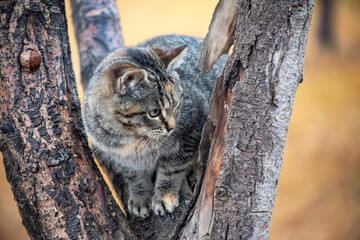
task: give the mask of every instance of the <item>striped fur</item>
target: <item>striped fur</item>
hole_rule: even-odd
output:
[[[175,35],[170,35],[154,38],[136,47],[122,48],[107,56],[98,66],[85,92],[83,111],[83,121],[94,152],[100,164],[104,166],[113,182],[118,181],[120,174],[128,186],[128,212],[141,217],[148,217],[151,210],[158,215],[164,215],[166,211],[171,212],[179,205],[179,191],[185,177],[193,168],[203,125],[207,117],[207,113],[214,82],[222,69],[226,57],[221,58],[211,72],[201,76],[201,70],[195,66],[201,47],[202,39]]]

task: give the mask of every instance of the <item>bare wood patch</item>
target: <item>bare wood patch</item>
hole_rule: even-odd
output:
[[[203,45],[197,65],[204,64],[203,69],[203,73],[210,71],[212,67],[216,62],[222,54],[227,53],[232,45],[234,40],[234,34],[237,21],[237,10],[236,6],[237,0],[220,0],[215,9],[208,32],[204,40]]]

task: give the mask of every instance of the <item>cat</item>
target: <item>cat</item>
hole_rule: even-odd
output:
[[[201,68],[195,67],[202,45],[202,38],[174,35],[166,35],[153,38],[135,47],[121,48],[110,54],[98,65],[89,83],[84,95],[82,116],[86,132],[91,142],[93,152],[99,163],[104,167],[113,183],[118,184],[119,175],[123,179],[128,188],[127,211],[131,214],[144,218],[150,216],[152,210],[157,216],[173,212],[179,204],[179,191],[186,177],[192,172],[196,172],[197,151],[203,126],[206,120],[211,96],[216,78],[220,75],[226,59],[223,55],[209,73],[202,75]]]

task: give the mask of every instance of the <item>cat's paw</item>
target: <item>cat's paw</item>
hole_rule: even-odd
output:
[[[161,197],[155,195],[153,198],[152,207],[153,210],[156,215],[159,215],[164,216],[165,214],[164,206],[166,210],[166,211],[170,213],[172,213],[179,205],[179,195],[177,194],[166,194],[165,196]]]
[[[130,197],[129,201],[128,202],[128,211],[132,214],[142,218],[146,218],[146,217],[150,216],[149,206],[150,200],[149,198],[134,197]]]

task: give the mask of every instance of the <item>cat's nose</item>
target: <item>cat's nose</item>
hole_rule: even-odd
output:
[[[175,125],[170,125],[167,123],[165,123],[165,127],[168,132],[170,133],[170,131],[172,131],[175,127]]]
[[[169,120],[168,118],[168,121],[165,122],[165,127],[169,133],[171,133],[169,132],[175,128],[175,120],[172,116]]]

